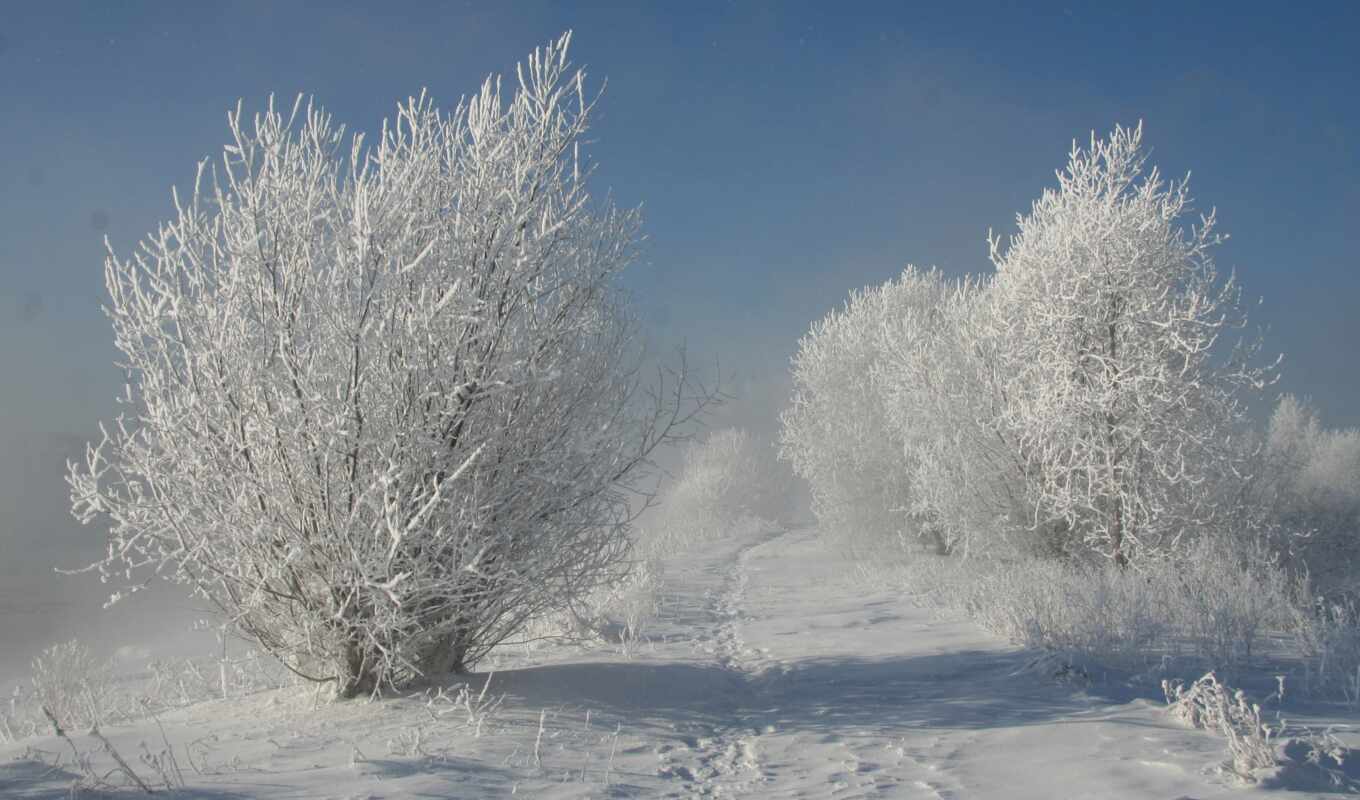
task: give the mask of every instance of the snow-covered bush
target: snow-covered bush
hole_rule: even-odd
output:
[[[1274,743],[1283,726],[1272,726],[1262,722],[1260,706],[1249,701],[1242,690],[1232,690],[1218,681],[1215,673],[1209,672],[1187,687],[1175,681],[1163,681],[1162,686],[1171,715],[1189,726],[1216,732],[1225,738],[1229,747],[1231,772],[1243,780],[1255,782],[1277,766]]]
[[[1020,645],[1056,653],[1075,662],[1138,671],[1157,661],[1169,646],[1170,618],[1166,595],[1150,590],[1146,577],[1103,568],[1081,567],[1045,559],[1027,558],[1015,561],[974,563],[958,573],[958,583],[947,590],[946,603],[961,603],[964,610],[983,626]]]
[[[902,301],[890,307],[878,327],[878,355],[872,370],[872,390],[879,393],[890,423],[890,433],[903,449],[907,472],[904,504],[900,509],[910,535],[938,554],[1002,556],[1036,551],[1025,496],[1026,467],[1019,457],[1019,444],[1001,424],[1002,393],[999,344],[985,334],[993,298],[990,279],[966,279],[946,284],[936,272],[920,273],[910,268],[898,280]]]
[[[16,685],[0,707],[0,741],[12,741],[52,732],[43,708],[47,708],[63,728],[77,732],[95,725],[124,724],[164,711],[207,701],[234,698],[297,684],[301,680],[273,659],[253,649],[228,655],[225,650],[213,655],[152,659],[138,670],[124,660],[106,660],[95,657],[83,643],[73,640],[50,647],[34,660],[29,684]]]
[[[787,470],[775,460],[773,449],[761,444],[744,429],[728,428],[712,432],[702,440],[691,442],[685,449],[673,480],[666,485],[653,507],[639,521],[634,555],[641,559],[657,559],[683,552],[708,541],[731,535],[739,526],[771,527],[784,522],[790,490]]]
[[[938,272],[908,269],[898,278],[879,286],[852,293],[844,306],[816,322],[800,342],[793,360],[794,391],[790,407],[782,414],[781,455],[811,487],[812,507],[826,535],[836,537],[852,548],[871,549],[884,541],[906,543],[916,540],[921,526],[912,509],[913,454],[891,417],[890,398],[877,374],[884,362],[886,326],[926,317],[947,290]],[[931,426],[936,420],[923,420],[920,427]]]
[[[685,449],[676,479],[665,494],[663,502],[685,511],[698,513],[716,520],[727,520],[746,513],[753,513],[763,491],[763,464],[757,464],[757,454],[750,436],[745,430],[728,428],[713,432],[700,442],[693,442]]]
[[[1306,572],[1314,590],[1327,595],[1360,595],[1360,458],[1360,429],[1325,429],[1315,409],[1292,395],[1283,395],[1270,418],[1258,470],[1256,502],[1264,508],[1263,515],[1281,550],[1291,557],[1291,564],[1298,572]]]
[[[1207,667],[1221,670],[1250,664],[1261,640],[1271,631],[1279,631],[1288,627],[1294,591],[1289,575],[1276,564],[1270,554],[1259,549],[1243,547],[1240,542],[1209,537],[1198,542],[1181,557],[1159,565],[1148,587],[1172,597],[1173,622]]]
[[[229,115],[231,142],[210,178],[201,165],[194,196],[129,259],[107,257],[108,312],[128,375],[123,412],[69,478],[77,517],[111,523],[107,556],[98,566],[106,577],[144,569],[182,581],[222,611],[239,632],[308,678],[332,683],[346,697],[424,674],[465,670],[533,618],[566,605],[618,577],[627,554],[630,484],[705,395],[695,398],[681,369],[673,384],[647,389],[636,374],[640,356],[617,277],[634,257],[639,217],[591,201],[581,148],[594,103],[567,59],[568,36],[530,55],[508,99],[495,78],[448,114],[423,95],[402,105],[371,147],[309,104],[246,118],[239,109]]]
[[[498,713],[506,697],[505,693],[497,694],[490,692],[495,673],[489,673],[478,690],[464,682],[448,687],[438,687],[427,689],[423,695],[426,713],[431,721],[437,723],[462,720],[464,726],[472,731],[474,736],[479,738],[488,722]],[[407,747],[402,748],[409,755],[421,754],[419,746],[422,728],[417,727],[407,733]],[[389,741],[389,750],[393,743]]]
[[[1119,570],[1106,562],[1076,563],[1030,556],[1016,559],[919,559],[904,565],[898,581],[931,604],[961,611],[984,627],[1017,644],[1058,654],[1072,662],[1138,673],[1156,665],[1165,657],[1192,662],[1205,669],[1232,669],[1247,666],[1267,634],[1290,628],[1294,589],[1286,573],[1262,558],[1253,559],[1240,552],[1213,552],[1208,544],[1186,557],[1145,563],[1137,570]]]
[[[126,687],[122,691],[135,694],[153,710],[178,708],[214,699],[228,699],[292,685],[300,679],[259,651],[251,649],[241,654],[228,657],[224,655],[151,659],[146,665],[145,678],[139,685]]]
[[[32,663],[33,703],[48,713],[65,730],[87,729],[104,723],[111,708],[112,667],[109,663],[94,656],[85,645],[75,639],[46,648]]]
[[[774,523],[788,523],[791,511],[791,498],[795,491],[794,478],[787,465],[778,460],[776,447],[767,440],[759,439],[742,428],[724,428],[712,432],[699,443],[693,443],[685,451],[681,469],[685,484],[695,484],[692,488],[677,480],[668,499],[679,506],[681,499],[676,493],[699,490],[700,496],[693,499],[711,509],[719,516],[731,519],[748,516]],[[711,489],[701,490],[699,484],[710,484]],[[704,492],[712,492],[708,499],[701,499]]]
[[[1246,424],[1244,398],[1271,382],[1274,369],[1256,364],[1257,346],[1237,333],[1247,323],[1236,282],[1218,275],[1211,253],[1219,241],[1212,212],[1187,226],[1190,204],[1186,183],[1164,183],[1156,169],[1146,169],[1141,130],[1118,128],[1106,139],[1072,150],[1067,169],[1018,222],[1019,232],[1005,245],[992,239],[993,278],[945,282],[938,272],[911,269],[881,286],[853,293],[844,307],[812,325],[793,360],[793,403],[783,418],[783,454],[812,487],[814,509],[827,532],[864,541],[924,539],[935,551],[1049,557],[1082,562],[1097,553],[1123,567],[1132,561],[1172,556],[1183,539],[1231,529],[1247,483],[1252,452],[1238,444]]]
[[[1360,705],[1360,610],[1352,597],[1331,602],[1313,593],[1309,584],[1305,581],[1299,585],[1296,603],[1287,609],[1293,614],[1290,629],[1295,645],[1305,661],[1304,687],[1306,691],[1341,698],[1352,705]]]
[[[630,655],[635,645],[647,638],[647,629],[659,612],[663,579],[660,565],[654,561],[644,560],[634,563],[628,573],[610,586],[602,587],[584,601],[575,613],[578,632],[592,639],[619,645],[625,657]]]

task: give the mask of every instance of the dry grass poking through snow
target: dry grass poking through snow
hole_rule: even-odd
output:
[[[1307,581],[1294,581],[1262,559],[1214,552],[1207,542],[1183,559],[1150,564],[1128,571],[1067,564],[1038,559],[961,559],[920,553],[882,552],[856,554],[860,580],[907,591],[920,603],[961,612],[985,628],[1014,643],[1050,654],[1070,676],[1108,671],[1132,677],[1152,689],[1162,677],[1182,677],[1211,670],[1230,675],[1245,675],[1267,662],[1290,673],[1290,687],[1301,696],[1360,708],[1360,607],[1348,600],[1325,602],[1314,596]]]
[[[884,568],[885,557],[859,562],[863,579],[904,587],[923,603],[960,611],[984,627],[1012,642],[1050,654],[1034,663],[1053,667],[1055,677],[1089,678],[1099,669],[1112,669],[1138,682],[1195,666],[1212,671],[1188,685],[1171,679],[1160,681],[1171,714],[1183,723],[1224,737],[1229,753],[1222,771],[1252,785],[1322,791],[1360,791],[1360,756],[1347,749],[1331,732],[1289,726],[1279,713],[1269,722],[1244,691],[1227,687],[1213,669],[1246,676],[1263,663],[1263,643],[1296,664],[1303,680],[1289,681],[1306,695],[1360,706],[1360,616],[1353,602],[1315,602],[1306,582],[1295,582],[1261,559],[1223,557],[1203,545],[1187,559],[1150,564],[1137,571],[1094,568],[1034,559],[972,561],[921,555]],[[1274,699],[1283,702],[1285,678],[1281,675]]]
[[[1306,691],[1342,699],[1353,708],[1360,707],[1360,610],[1355,601],[1345,599],[1331,603],[1315,601],[1306,591],[1300,591],[1298,600],[1289,610],[1292,615],[1290,628],[1293,642],[1304,661],[1303,685]]]
[[[1237,559],[1195,554],[1186,559],[1151,564],[1137,571],[1066,564],[1040,559],[990,560],[919,556],[893,569],[863,567],[878,580],[893,580],[924,602],[961,611],[989,630],[1017,644],[1057,654],[1074,664],[1138,673],[1173,662],[1195,664],[1205,669],[1241,669],[1258,662],[1262,643],[1271,634],[1292,629],[1300,621],[1292,612],[1297,592],[1281,572]]]
[[[1231,760],[1231,770],[1243,779],[1253,780],[1263,771],[1276,767],[1273,743],[1284,727],[1262,723],[1260,704],[1250,703],[1241,689],[1233,691],[1219,682],[1211,671],[1187,687],[1176,681],[1162,681],[1162,687],[1172,716],[1191,726],[1219,733],[1227,739]]]
[[[1263,721],[1261,705],[1251,701],[1241,689],[1234,690],[1220,682],[1212,671],[1188,686],[1176,681],[1162,681],[1162,688],[1172,716],[1187,725],[1221,735],[1226,740],[1230,757],[1223,769],[1242,781],[1268,788],[1331,791],[1360,791],[1360,759],[1328,730],[1319,732],[1308,728],[1293,729],[1281,718],[1274,725]]]
[[[271,659],[252,650],[230,657],[224,653],[213,657],[158,659],[149,660],[143,669],[128,673],[118,673],[113,662],[98,658],[81,642],[73,640],[48,647],[34,661],[29,685],[17,685],[0,708],[0,744],[48,734],[54,724],[68,731],[80,731],[112,724],[123,724],[152,717],[156,714],[210,700],[227,699],[295,684],[297,679]]]

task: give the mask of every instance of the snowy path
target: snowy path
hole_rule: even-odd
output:
[[[1158,705],[1140,702],[1113,707],[1021,671],[1029,658],[964,622],[942,620],[894,595],[857,587],[846,564],[827,551],[813,530],[798,530],[703,557],[672,571],[687,586],[703,586],[711,622],[699,644],[720,667],[741,677],[726,699],[723,719],[708,726],[672,773],[693,777],[675,796],[1003,798],[1220,797],[1254,794],[1206,778],[1200,769],[1220,758],[1220,742],[1169,723]]]
[[[509,695],[479,737],[460,717],[432,720],[418,698],[314,707],[296,693],[205,704],[161,717],[178,748],[197,740],[197,763],[182,797],[229,798],[583,797],[966,798],[1221,798],[1269,794],[1230,786],[1204,769],[1224,757],[1220,740],[1171,724],[1157,702],[1118,703],[1085,695],[1023,670],[1027,657],[964,621],[940,619],[893,593],[858,585],[846,563],[827,550],[812,529],[734,537],[665,564],[665,603],[651,643],[626,660],[618,652],[554,653],[533,667],[503,663],[493,677],[493,690]],[[65,797],[71,773],[45,774],[20,745],[0,749],[0,797]],[[108,731],[119,748],[136,755],[139,741],[161,742],[150,725]],[[63,745],[42,739],[35,746],[54,753]]]

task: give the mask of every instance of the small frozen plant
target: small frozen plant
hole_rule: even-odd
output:
[[[70,750],[73,764],[81,774],[71,786],[69,795],[73,798],[79,796],[81,790],[90,789],[101,791],[135,787],[145,794],[155,794],[160,790],[140,776],[114,746],[100,731],[97,723],[91,725],[87,735],[99,744],[105,756],[116,765],[111,769],[96,769],[94,762],[95,754],[91,751],[81,751],[52,710],[45,705],[41,709],[56,737],[65,742]],[[175,777],[170,777],[169,766],[174,761],[167,742],[167,751],[157,755],[152,755],[143,742],[143,762],[163,770],[161,774],[165,781],[164,789],[173,790],[184,785],[176,763],[174,767]],[[60,765],[59,758],[52,765],[54,769]]]
[[[1191,726],[1219,733],[1227,739],[1231,759],[1230,766],[1232,774],[1251,782],[1257,782],[1277,766],[1273,742],[1283,730],[1283,725],[1273,726],[1262,722],[1260,705],[1249,702],[1243,690],[1233,690],[1219,682],[1215,674],[1211,671],[1186,688],[1178,681],[1163,680],[1162,685],[1172,716]]]
[[[632,643],[643,638],[646,625],[657,614],[661,580],[658,567],[650,562],[643,562],[634,568],[625,582],[618,609],[623,627],[621,638],[626,654]]]
[[[480,737],[485,724],[499,709],[505,698],[504,694],[496,695],[490,694],[489,690],[494,673],[489,673],[479,692],[474,692],[466,683],[458,684],[453,694],[444,688],[425,691],[425,710],[433,722],[444,722],[450,715],[464,717],[468,728],[472,729],[475,737]]]
[[[1310,731],[1300,740],[1306,743],[1307,750],[1305,755],[1307,762],[1321,766],[1329,764],[1344,765],[1349,751],[1339,739],[1335,737],[1330,728],[1321,732]]]
[[[21,686],[15,685],[10,696],[0,707],[0,743],[13,743],[36,732],[37,724],[29,708],[27,695]]]
[[[425,732],[422,726],[414,725],[397,733],[394,737],[387,741],[388,755],[407,757],[429,756],[425,749]]]
[[[587,612],[592,618],[584,621],[591,635],[619,645],[625,657],[629,657],[635,643],[644,639],[647,626],[657,616],[662,582],[660,566],[652,561],[638,561],[618,583],[599,592],[592,600],[591,607]]]

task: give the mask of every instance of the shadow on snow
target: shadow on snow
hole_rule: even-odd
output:
[[[1038,676],[1016,675],[1031,656],[1013,652],[964,651],[946,654],[885,659],[833,658],[800,660],[752,675],[717,666],[678,663],[614,662],[558,664],[499,672],[494,682],[520,706],[530,708],[576,707],[614,715],[635,727],[652,721],[721,724],[737,719],[749,724],[773,725],[782,732],[827,732],[847,728],[884,729],[907,728],[969,729],[1021,726],[1067,717],[1090,707],[1069,689],[1042,681]]]

